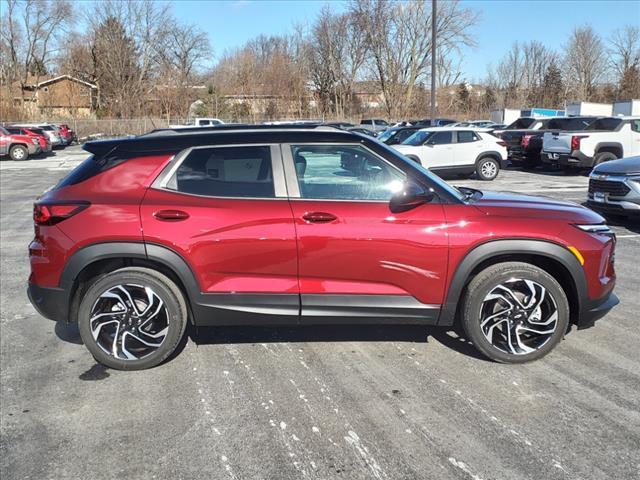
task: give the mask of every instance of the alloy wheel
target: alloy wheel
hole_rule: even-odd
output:
[[[490,161],[486,161],[488,162],[484,162],[481,166],[481,170],[482,174],[485,178],[492,178],[496,176],[497,174],[497,168],[494,162]]]
[[[169,315],[163,300],[150,288],[145,286],[133,284],[121,284],[109,288],[100,295],[92,307],[89,324],[92,336],[97,345],[108,355],[121,360],[139,360],[153,354],[163,343],[169,330]]]
[[[512,278],[491,289],[482,302],[480,323],[481,330],[487,341],[495,348],[507,354],[518,355],[528,354],[539,349],[548,342],[556,330],[558,323],[558,308],[555,300],[550,292],[540,284],[531,280],[518,278]]]

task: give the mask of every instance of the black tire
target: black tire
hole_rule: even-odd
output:
[[[28,150],[25,146],[21,145],[15,145],[11,147],[9,152],[10,158],[15,161],[20,161],[27,160],[29,155]]]
[[[184,296],[176,284],[164,275],[152,269],[137,267],[127,267],[108,273],[93,283],[86,291],[81,300],[78,312],[78,325],[80,334],[85,345],[98,362],[112,368],[122,370],[140,370],[153,367],[165,361],[176,349],[184,335],[188,319],[188,311]],[[121,285],[128,287],[148,287],[159,298],[166,309],[162,310],[160,315],[165,317],[168,331],[164,336],[159,347],[142,357],[135,359],[118,358],[111,353],[107,353],[97,341],[103,341],[103,336],[98,335],[98,340],[94,339],[90,320],[93,310],[99,301],[103,301],[105,292],[109,292]],[[146,348],[133,337],[134,346]],[[133,326],[132,333],[142,336]],[[118,323],[118,329],[124,323]],[[118,330],[113,337],[118,337]],[[121,345],[125,342],[122,334],[122,341]],[[121,330],[126,332],[126,326]],[[132,307],[128,304],[123,306]]]
[[[500,169],[500,164],[495,158],[491,157],[481,157],[476,163],[476,174],[479,179],[485,181],[490,181],[494,180],[498,176]]]
[[[519,364],[539,359],[549,353],[562,339],[568,328],[570,315],[567,297],[559,283],[547,272],[531,264],[520,262],[505,262],[488,267],[473,278],[467,287],[461,308],[461,318],[462,326],[468,338],[483,355],[497,362]],[[501,341],[506,351],[508,343],[500,330],[493,330],[498,332],[498,337],[493,344],[485,334],[480,324],[490,316],[490,312],[486,312],[485,300],[501,285],[515,285],[514,279],[528,280],[545,288],[545,293],[541,295],[546,304],[556,306],[557,320],[551,324],[554,328],[553,333],[526,339],[522,342],[537,341],[528,345],[537,347],[529,352],[506,352],[500,348]],[[531,312],[522,314],[514,309],[510,316],[510,320],[502,323],[501,327],[509,329],[509,334],[515,332],[508,327],[513,325],[516,333],[518,328],[552,328],[550,327],[536,327],[526,323],[531,319]],[[527,319],[517,319],[518,315]],[[546,316],[543,312],[540,317]],[[550,313],[547,318],[552,318]],[[543,290],[535,290],[539,293]]]
[[[614,153],[610,152],[601,152],[596,154],[594,158],[593,165],[594,167],[600,164],[608,161],[617,159],[618,158]]]

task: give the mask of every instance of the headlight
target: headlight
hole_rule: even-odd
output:
[[[606,234],[613,234],[614,232],[610,229],[608,225],[604,224],[591,224],[581,225],[577,224],[573,225],[585,232],[589,233]]]

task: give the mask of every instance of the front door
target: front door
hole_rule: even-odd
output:
[[[443,299],[448,253],[443,206],[434,201],[403,213],[391,213],[388,201],[406,179],[403,172],[359,144],[305,144],[283,146],[287,185],[298,237],[299,275],[303,323],[362,321],[432,323],[436,321]]]
[[[177,156],[166,175],[160,177],[148,191],[141,206],[141,216],[144,239],[147,244],[158,244],[176,252],[188,263],[198,282],[200,293],[195,301],[200,311],[209,309],[211,324],[257,323],[264,320],[273,323],[298,323],[299,307],[298,272],[295,229],[286,190],[279,145],[247,145],[234,146],[198,147]]]
[[[453,139],[453,132],[448,130],[443,130],[432,133],[423,146],[427,162],[422,165],[430,169],[436,169],[446,167],[453,167],[456,163]]]

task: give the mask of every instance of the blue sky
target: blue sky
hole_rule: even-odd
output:
[[[474,30],[478,44],[476,48],[464,52],[465,78],[471,81],[484,77],[489,63],[495,65],[515,40],[527,41],[538,40],[550,47],[559,48],[566,40],[570,31],[577,25],[590,24],[603,36],[607,36],[614,29],[627,24],[640,25],[640,0],[538,0],[534,1],[518,0],[462,0],[465,6],[478,11],[482,17]],[[339,0],[327,1],[305,0],[176,0],[173,4],[173,11],[178,18],[188,23],[194,23],[208,33],[215,57],[219,57],[226,49],[240,46],[248,39],[261,34],[279,34],[292,32],[294,24],[310,24],[323,5],[328,4],[337,12],[345,10],[345,3]]]

